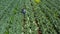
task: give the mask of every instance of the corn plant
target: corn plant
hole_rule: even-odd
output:
[[[0,34],[60,34],[60,0],[0,0]]]

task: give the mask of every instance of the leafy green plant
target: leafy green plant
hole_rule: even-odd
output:
[[[60,34],[60,1],[58,0],[38,0],[34,1],[36,0],[0,0],[0,34]],[[37,1],[39,3],[37,3],[35,2]],[[39,2],[39,1],[40,1],[41,2]]]

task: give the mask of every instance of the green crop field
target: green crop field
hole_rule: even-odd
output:
[[[0,0],[0,34],[60,34],[60,0]]]

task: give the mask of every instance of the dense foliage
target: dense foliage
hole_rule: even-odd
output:
[[[60,34],[60,0],[0,0],[0,34],[40,34],[38,33],[47,34]]]

